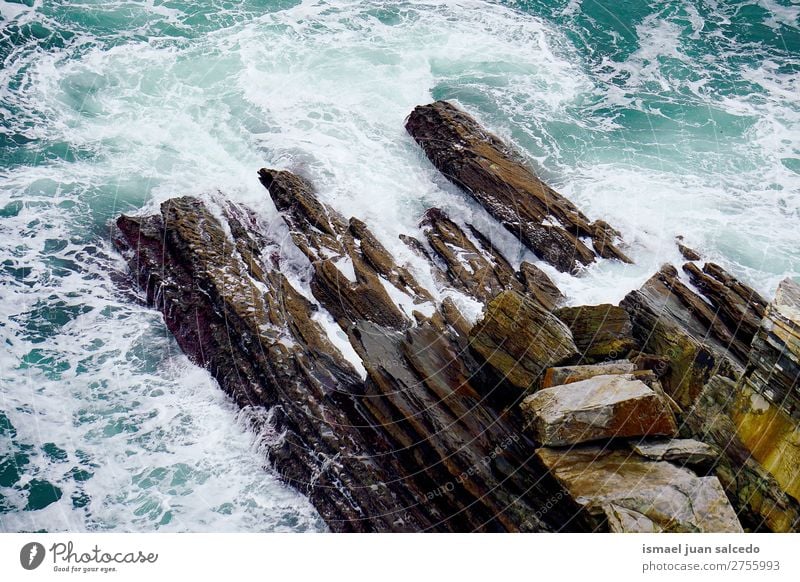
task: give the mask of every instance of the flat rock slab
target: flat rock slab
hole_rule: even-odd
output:
[[[715,447],[693,439],[672,439],[668,440],[649,440],[631,444],[631,449],[639,455],[648,459],[670,461],[683,465],[696,465],[710,463],[717,459],[720,453]]]
[[[654,435],[673,436],[677,434],[677,425],[669,405],[662,396],[631,375],[603,375],[574,383],[541,390],[526,398],[521,405],[522,411],[533,432],[536,441],[549,446],[561,446],[608,438]]]
[[[626,360],[620,360],[603,364],[554,367],[546,370],[542,383],[542,388],[548,388],[572,383],[602,375],[630,374],[636,370],[636,366],[633,362]]]
[[[566,489],[569,495],[595,518],[598,528],[606,527],[612,532],[743,532],[738,519],[716,477],[699,477],[692,471],[664,461],[652,461],[626,451],[610,450],[595,446],[564,450],[545,448],[538,449],[536,455]]]

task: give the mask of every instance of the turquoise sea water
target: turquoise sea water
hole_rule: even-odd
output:
[[[434,203],[484,227],[515,261],[524,251],[427,165],[401,125],[413,106],[434,99],[455,99],[527,155],[538,172],[594,218],[604,218],[622,230],[636,266],[600,262],[579,278],[557,277],[573,303],[616,301],[666,261],[679,261],[672,238],[677,235],[770,296],[783,276],[800,276],[800,4],[787,0],[622,0],[611,3],[584,0],[379,2],[361,1],[28,1],[0,3],[0,379],[0,531],[59,530],[211,531],[316,530],[324,527],[301,493],[283,487],[266,466],[244,414],[237,412],[205,372],[191,365],[175,346],[158,315],[142,307],[113,278],[124,268],[108,243],[108,224],[118,213],[152,209],[171,195],[224,193],[255,208],[279,237],[285,234],[254,172],[264,164],[301,171],[313,178],[323,198],[347,214],[366,219],[398,255],[397,233],[414,233],[421,211]]]

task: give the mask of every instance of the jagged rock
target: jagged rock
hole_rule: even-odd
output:
[[[513,268],[482,234],[473,227],[471,231],[474,241],[439,208],[431,208],[426,212],[421,224],[430,246],[444,265],[450,284],[484,303],[506,289],[523,290],[523,285],[517,278]]]
[[[680,252],[684,259],[688,261],[697,261],[701,260],[702,256],[698,252],[682,243],[685,237],[681,236],[676,236],[676,243]]]
[[[443,321],[434,317],[403,333],[361,319],[348,331],[368,373],[366,383],[332,343],[314,316],[318,307],[304,298],[270,260],[270,249],[276,248],[247,209],[226,202],[214,213],[197,198],[178,198],[163,203],[160,217],[120,217],[115,239],[150,304],[161,310],[178,343],[192,360],[206,367],[238,405],[253,411],[252,417],[276,437],[265,443],[270,461],[286,481],[306,494],[333,531],[553,531],[568,523],[572,530],[586,529],[585,520],[564,496],[560,487],[529,454],[534,445],[521,431],[521,421],[511,412],[495,413],[469,383],[483,381],[479,364],[466,353],[466,338],[451,339]],[[364,242],[367,237],[361,225],[350,223],[344,233],[335,215],[316,215],[314,226],[292,221],[302,213],[284,206],[290,227],[302,229],[305,235],[296,238],[309,255],[348,244],[347,235]],[[378,246],[368,241],[375,254],[362,254],[362,260],[387,279],[393,270],[401,281],[404,274],[383,260]],[[547,513],[537,511],[542,499],[565,498]],[[301,200],[305,209],[318,208],[310,198]]]
[[[741,438],[740,429],[745,428],[746,437],[749,430],[733,420],[740,414],[742,404],[756,394],[748,390],[742,392],[735,382],[722,376],[713,376],[698,396],[694,405],[685,416],[681,431],[682,435],[715,445],[721,452],[715,471],[733,504],[743,524],[752,531],[771,531],[778,532],[797,531],[800,526],[800,503],[785,492],[776,479],[757,461]],[[759,436],[750,433],[751,445]],[[774,440],[769,446],[775,447]]]
[[[269,459],[288,483],[307,493],[330,527],[337,531],[413,529],[426,525],[408,495],[399,498],[385,485],[392,477],[370,459],[371,446],[351,425],[352,395],[360,392],[360,378],[312,318],[313,308],[279,272],[253,268],[260,245],[243,228],[248,213],[230,204],[225,210],[235,240],[229,240],[216,216],[198,199],[185,197],[166,201],[161,208],[161,215],[142,218],[121,216],[117,222],[119,230],[116,240],[151,305],[160,309],[183,351],[195,362],[207,368],[239,406],[270,409],[273,432],[283,436],[269,447]]]
[[[712,263],[705,264],[702,271],[693,263],[688,263],[683,266],[683,270],[688,273],[692,282],[710,302],[716,311],[717,315],[743,346],[737,350],[737,354],[746,358],[749,347],[759,327],[766,308],[766,301],[755,291],[739,282],[717,265]]]
[[[540,388],[546,388],[568,384],[602,375],[630,374],[636,370],[636,366],[633,362],[626,360],[620,360],[601,364],[569,366],[547,368]]]
[[[521,427],[510,413],[499,415],[483,404],[484,400],[473,384],[479,377],[466,363],[460,348],[438,329],[426,324],[403,333],[385,329],[367,322],[359,322],[353,331],[354,345],[370,374],[363,406],[369,411],[378,431],[384,433],[402,462],[419,468],[413,478],[427,485],[419,501],[442,520],[437,528],[461,531],[541,531],[551,529],[553,523],[568,524],[576,508],[559,502],[546,522],[539,518],[537,509],[542,500],[560,498],[560,488],[530,455],[534,445],[521,431]],[[576,523],[569,525],[569,529],[585,527],[578,514]]]
[[[706,465],[711,464],[719,457],[719,451],[714,447],[694,439],[671,439],[667,440],[648,440],[630,443],[631,449],[642,457],[658,461],[670,461],[682,465]]]
[[[487,305],[483,319],[474,326],[470,333],[470,347],[478,354],[501,376],[523,393],[529,390],[539,378],[544,369],[574,359],[578,354],[569,329],[557,318],[542,308],[539,303],[515,291],[506,291],[500,294]]]
[[[665,390],[683,407],[690,406],[708,380],[718,372],[729,377],[739,377],[743,371],[744,363],[740,355],[747,349],[736,340],[730,330],[705,301],[678,279],[677,271],[670,265],[665,265],[639,289],[628,294],[620,304],[629,314],[633,325],[633,335],[642,343],[642,349],[651,354],[668,359],[669,365],[661,378]]]
[[[554,314],[570,328],[576,345],[581,355],[581,362],[590,363],[617,359],[625,357],[631,350],[638,348],[638,343],[632,334],[632,326],[628,313],[620,307],[608,304],[601,305],[568,307],[557,309]]]
[[[354,218],[347,221],[337,212],[317,199],[310,184],[291,172],[266,169],[259,170],[259,178],[268,191],[289,229],[293,242],[311,261],[314,272],[311,288],[314,295],[344,328],[353,321],[363,319],[400,330],[411,325],[414,306],[432,302],[433,298],[405,267],[396,265],[393,258],[362,221]]]
[[[520,266],[519,277],[523,284],[526,292],[531,298],[537,301],[548,311],[553,311],[565,298],[561,292],[546,273],[536,266],[528,262],[523,261]]]
[[[776,292],[775,298],[765,311],[763,320],[755,334],[750,355],[748,372],[745,378],[747,385],[782,409],[796,421],[800,420],[800,286],[789,278],[780,283]]]
[[[536,454],[564,486],[572,498],[584,506],[594,518],[597,528],[625,532],[741,532],[742,528],[716,477],[699,477],[690,470],[667,462],[644,459],[629,452],[597,447],[579,447],[566,450],[539,448]]]
[[[670,407],[661,395],[631,375],[604,375],[565,385],[543,389],[528,397],[521,404],[522,411],[533,432],[536,441],[549,446],[571,445],[594,440],[611,438],[654,435],[673,436],[677,434],[677,426]]]
[[[406,129],[418,143],[431,161],[448,179],[466,191],[539,257],[565,272],[571,272],[594,261],[596,255],[630,261],[615,245],[616,231],[602,221],[592,223],[568,200],[537,178],[501,140],[485,130],[467,113],[444,101],[438,101],[428,105],[416,107],[406,120]],[[581,238],[592,239],[595,251],[586,246]]]
[[[780,284],[773,302],[769,304],[762,324],[755,338],[747,372],[729,398],[728,412],[736,427],[736,434],[755,459],[774,476],[781,488],[795,499],[800,499],[800,392],[797,384],[800,377],[800,286],[788,279]]]

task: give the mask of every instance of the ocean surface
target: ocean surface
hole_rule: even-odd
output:
[[[253,207],[280,237],[286,235],[255,172],[263,166],[291,169],[312,177],[324,201],[369,223],[389,248],[399,251],[398,232],[415,234],[420,213],[433,204],[484,228],[515,263],[527,256],[517,243],[434,171],[402,127],[413,106],[437,99],[455,100],[528,156],[538,173],[595,219],[603,218],[622,231],[635,265],[601,261],[575,279],[548,269],[574,304],[618,301],[666,261],[677,262],[676,235],[770,297],[783,277],[800,275],[800,9],[797,0],[537,0],[513,2],[457,1],[129,0],[4,0],[0,6],[0,531],[317,531],[325,526],[301,492],[284,487],[267,466],[246,413],[237,412],[207,373],[183,357],[158,314],[141,306],[134,292],[117,284],[125,267],[109,243],[109,224],[118,214],[151,211],[170,196],[223,194]]]

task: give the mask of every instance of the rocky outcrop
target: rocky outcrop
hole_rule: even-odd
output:
[[[667,392],[683,406],[691,406],[707,381],[715,374],[722,374],[733,378],[742,375],[749,347],[736,337],[738,326],[729,325],[706,300],[681,281],[674,266],[666,265],[645,283],[641,289],[630,293],[621,301],[621,306],[629,313],[633,327],[633,335],[642,343],[642,349],[651,354],[667,358],[669,365],[661,378]]]
[[[564,486],[572,497],[584,505],[595,521],[596,528],[619,532],[651,533],[656,532],[741,532],[742,528],[716,477],[698,477],[693,471],[662,461],[655,461],[640,457],[628,451],[597,447],[582,447],[573,449],[538,449],[537,456]]]
[[[786,369],[786,343],[767,344],[768,330],[773,328],[772,309],[761,296],[715,264],[707,263],[702,269],[688,262],[683,268],[697,292],[681,280],[673,267],[665,266],[640,289],[629,294],[620,304],[630,313],[635,335],[641,340],[644,349],[668,361],[661,380],[666,390],[683,408],[682,434],[715,446],[721,452],[714,469],[745,526],[750,530],[793,531],[798,528],[798,476],[796,450],[797,421],[781,405],[786,399],[776,395],[794,382],[790,371],[786,383],[780,380]],[[775,304],[781,301],[782,293],[777,293]],[[764,395],[773,394],[774,402]]]
[[[474,383],[487,390],[480,364],[468,354],[468,339],[430,310],[431,316],[413,320],[399,307],[384,312],[386,302],[397,297],[393,292],[363,301],[367,289],[392,287],[412,298],[429,299],[408,271],[398,265],[363,224],[354,219],[346,221],[316,200],[306,183],[292,175],[262,172],[262,177],[289,225],[295,243],[311,261],[312,289],[321,306],[303,297],[284,274],[273,243],[254,215],[242,207],[222,201],[212,203],[186,197],[164,202],[159,216],[119,218],[116,240],[149,304],[159,308],[185,354],[211,372],[225,391],[272,435],[266,444],[270,461],[286,481],[307,495],[333,531],[546,531],[586,528],[582,515],[532,455],[534,445],[524,433],[515,412],[492,408]],[[335,314],[360,358],[355,365],[343,356],[316,315],[322,307]],[[330,281],[347,280],[345,297],[334,296]],[[351,259],[356,281],[351,281],[339,268],[344,260]],[[561,500],[546,513],[537,510],[543,499]],[[358,366],[366,370],[366,380],[357,373]]]
[[[483,319],[477,323],[470,333],[470,347],[504,379],[523,394],[531,390],[545,369],[575,359],[579,354],[566,325],[535,301],[516,291],[505,291],[493,299],[487,306]]]
[[[639,344],[632,334],[632,327],[629,315],[625,310],[618,306],[607,304],[601,305],[566,307],[555,310],[555,315],[570,327],[576,345],[581,355],[581,363],[592,363],[618,359],[626,357],[631,351],[638,348]]]
[[[793,531],[800,527],[798,459],[798,285],[786,281],[771,304],[717,265],[688,263],[681,272],[667,265],[619,305],[560,307],[565,298],[543,269],[524,261],[517,268],[475,227],[432,207],[422,215],[419,232],[400,235],[413,252],[408,263],[397,261],[380,235],[356,217],[348,219],[317,197],[309,181],[286,171],[263,169],[258,173],[299,252],[285,253],[255,213],[221,198],[177,198],[167,201],[155,216],[118,218],[115,239],[148,303],[160,310],[183,352],[210,372],[265,435],[268,459],[287,482],[307,495],[333,531],[361,531],[739,531],[738,517],[748,530]],[[440,102],[414,110],[406,125],[436,166],[469,193],[538,255],[561,271],[574,271],[600,257],[627,260],[616,245],[620,234],[603,221],[590,222],[568,201],[537,179],[504,144],[455,107]]]
[[[585,380],[541,390],[523,400],[521,408],[536,441],[549,446],[573,445],[594,440],[652,435],[673,436],[677,434],[677,426],[670,407],[661,395],[631,375],[601,375]]]
[[[716,264],[707,262],[701,271],[695,263],[687,263],[682,267],[703,296],[711,303],[716,315],[730,331],[736,341],[732,345],[736,351],[737,355],[746,359],[749,352],[749,347],[758,329],[766,308],[766,301],[754,290],[742,284]]]
[[[398,265],[364,223],[354,218],[348,221],[333,209],[318,200],[310,184],[295,174],[265,168],[259,171],[260,181],[267,189],[290,230],[293,242],[309,259],[314,270],[311,287],[314,295],[343,327],[362,319],[396,329],[408,327],[413,319],[413,311],[425,305],[432,307],[432,298],[407,269]]]
[[[779,284],[774,301],[766,308],[765,316],[755,336],[746,374],[731,393],[726,404],[727,413],[734,423],[736,436],[757,461],[773,476],[784,492],[796,499],[800,499],[800,388],[800,285],[788,279]]]
[[[224,208],[233,238],[229,238],[217,217],[198,199],[186,197],[169,200],[161,205],[161,214],[143,218],[121,216],[117,222],[119,232],[116,240],[146,296],[148,302],[162,311],[167,325],[184,352],[198,364],[206,367],[239,406],[269,410],[270,431],[278,436],[269,445],[269,459],[287,482],[307,494],[331,527],[340,531],[426,527],[411,494],[398,499],[386,485],[393,476],[373,461],[369,441],[354,428],[349,414],[355,407],[354,397],[364,390],[356,371],[341,355],[312,317],[314,309],[277,270],[265,270],[256,250],[263,247],[242,226],[253,219],[244,209],[228,204]]]
[[[406,129],[417,142],[433,164],[446,178],[465,190],[508,230],[517,237],[540,258],[564,272],[574,272],[582,265],[589,265],[598,256],[631,262],[616,245],[619,233],[603,221],[591,222],[569,201],[536,177],[513,151],[498,138],[484,129],[469,115],[448,102],[439,101],[415,108],[406,121]],[[586,245],[590,240],[594,251]]]
[[[427,487],[419,501],[441,521],[430,529],[456,529],[460,531],[541,531],[550,529],[552,523],[568,524],[576,509],[567,503],[559,503],[554,509],[555,515],[546,522],[537,516],[539,504],[560,490],[537,461],[532,458],[533,444],[524,433],[512,414],[496,412],[484,404],[484,399],[475,385],[482,379],[460,354],[460,349],[441,329],[425,324],[402,333],[384,329],[367,322],[361,322],[355,327],[356,348],[369,372],[365,397],[361,402],[374,420],[376,433],[385,435],[406,473],[425,480]],[[579,522],[569,528],[581,527]]]

